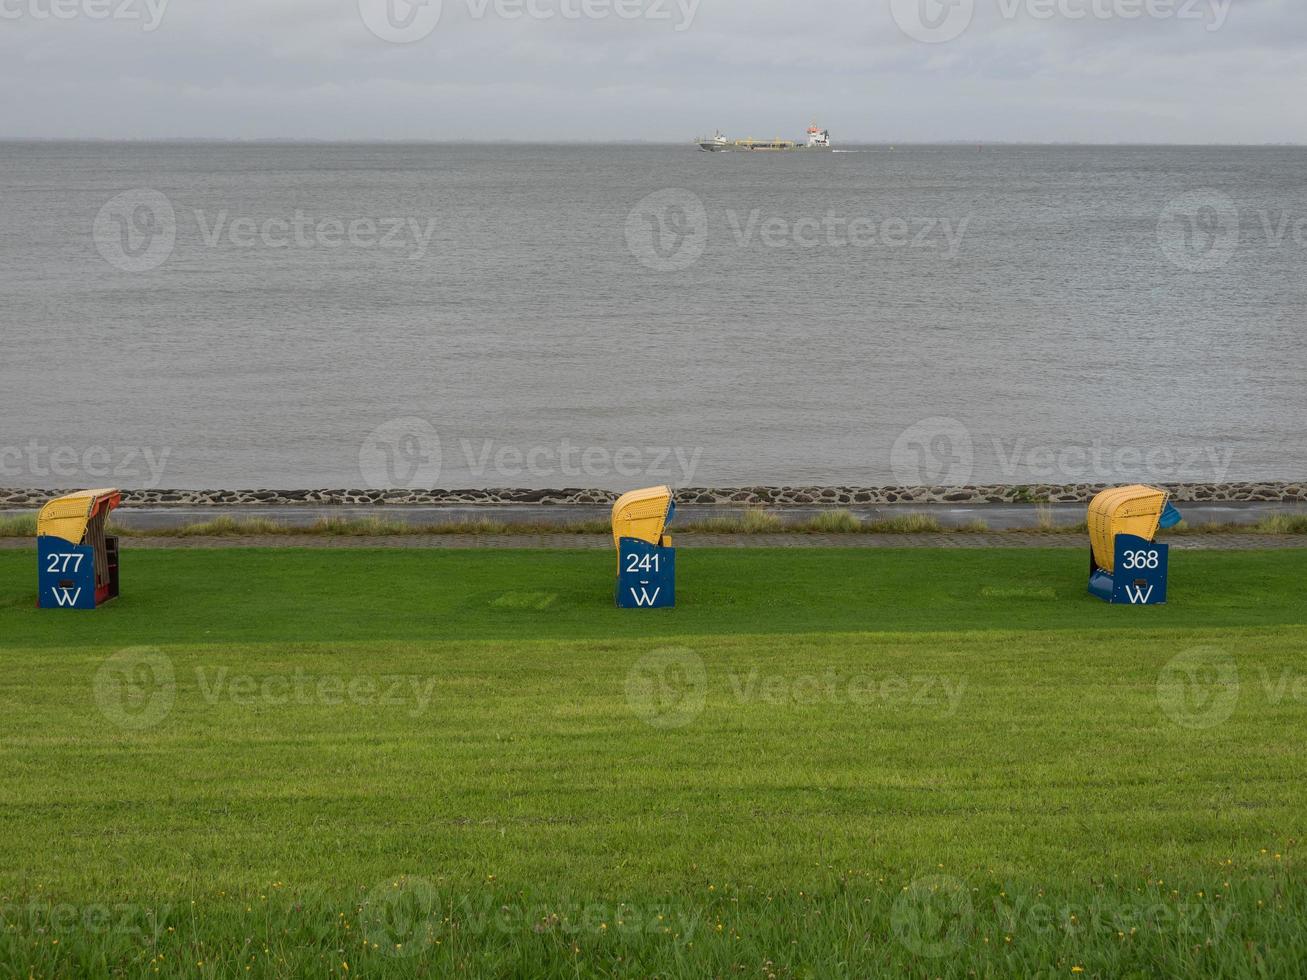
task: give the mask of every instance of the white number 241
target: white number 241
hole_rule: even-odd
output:
[[[650,572],[657,573],[659,569],[659,555],[646,555],[632,554],[628,556],[629,563],[626,570],[629,575],[639,572]]]

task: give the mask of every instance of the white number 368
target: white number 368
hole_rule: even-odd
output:
[[[1154,570],[1158,568],[1160,563],[1160,553],[1156,551],[1134,551],[1124,553],[1124,569],[1129,570],[1137,570],[1141,569]]]

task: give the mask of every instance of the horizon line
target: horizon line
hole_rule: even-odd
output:
[[[448,146],[693,146],[699,141],[694,138],[675,140],[627,139],[516,139],[510,138],[466,140],[408,138],[173,136],[127,137],[65,136],[0,136],[0,144],[63,143],[148,144],[369,145]],[[864,147],[958,146],[1069,147],[1277,148],[1307,148],[1307,142],[1296,141],[1236,142],[1132,141],[1030,140],[998,140],[967,138],[948,139],[872,140],[853,139],[836,146]]]

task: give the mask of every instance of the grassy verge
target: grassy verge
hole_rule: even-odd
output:
[[[133,529],[111,524],[113,532],[123,537],[185,538],[318,536],[370,537],[450,535],[575,535],[612,533],[609,521],[601,519],[555,523],[539,521],[504,521],[489,519],[435,523],[411,523],[394,519],[333,517],[320,519],[309,525],[296,525],[268,519],[226,516],[173,528]],[[1006,533],[992,529],[980,518],[961,525],[946,525],[929,513],[915,513],[880,519],[864,519],[847,510],[832,510],[798,520],[787,520],[781,512],[751,508],[739,514],[709,518],[675,525],[672,532],[733,535],[792,533],[797,534],[869,534]],[[1269,516],[1254,524],[1183,524],[1164,533],[1177,536],[1234,533],[1289,535],[1307,534],[1307,514]],[[1036,506],[1032,525],[1016,532],[1039,531],[1052,534],[1087,535],[1087,523],[1057,524],[1050,510]],[[35,515],[0,519],[0,538],[29,537],[36,533]]]

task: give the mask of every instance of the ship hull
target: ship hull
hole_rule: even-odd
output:
[[[736,144],[720,145],[699,144],[699,150],[708,152],[778,153],[811,152],[832,152],[833,148],[828,146],[808,146],[804,145],[784,146],[772,146],[760,145],[752,146]]]

